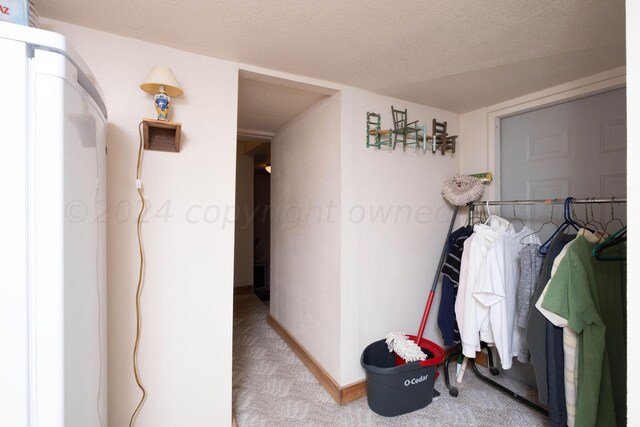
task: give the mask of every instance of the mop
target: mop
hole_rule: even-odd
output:
[[[427,357],[418,344],[422,338],[428,317],[432,304],[435,292],[447,251],[446,250],[447,246],[446,241],[441,254],[435,277],[431,288],[418,332],[414,341],[402,332],[391,332],[386,337],[386,343],[390,352],[394,352],[396,354],[406,362],[424,361]],[[471,202],[478,200],[483,194],[483,181],[487,182],[491,182],[491,173],[486,174],[466,175],[456,175],[451,179],[446,182],[442,190],[442,195],[448,202],[455,206],[447,234],[447,238],[452,232],[459,206],[463,206]]]

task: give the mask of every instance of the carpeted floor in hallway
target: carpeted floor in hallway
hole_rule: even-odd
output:
[[[518,426],[527,427],[548,425],[548,418],[525,406],[482,382],[470,371],[466,373],[457,398],[449,397],[441,374],[434,387],[443,394],[424,409],[392,418],[382,417],[371,411],[364,398],[343,406],[338,405],[328,394],[281,338],[265,323],[269,307],[254,295],[241,295],[234,298],[233,400],[233,412],[239,427],[274,427],[329,426],[333,427],[376,426]],[[499,381],[508,382],[508,386],[531,398],[535,392],[501,375]]]

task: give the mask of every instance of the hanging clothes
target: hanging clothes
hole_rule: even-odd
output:
[[[624,425],[626,410],[626,342],[624,332],[624,303],[622,285],[623,270],[620,262],[601,262],[591,256],[594,245],[584,231],[569,248],[550,281],[542,303],[542,307],[566,319],[569,327],[578,334],[578,374],[575,424],[579,426],[601,426]]]
[[[509,369],[512,365],[512,357],[517,356],[520,350],[523,331],[515,326],[516,310],[516,290],[519,277],[519,253],[524,243],[539,244],[539,239],[531,229],[525,227],[517,234],[506,219],[494,216],[486,223],[474,226],[474,234],[465,241],[462,259],[458,296],[455,306],[455,311],[461,330],[461,339],[464,355],[473,358],[480,347],[480,341],[494,343],[500,356],[503,369]]]
[[[480,350],[480,341],[478,335],[479,331],[482,331],[484,342],[494,342],[486,314],[482,315],[477,314],[477,309],[482,309],[473,295],[480,272],[483,268],[486,255],[497,238],[509,230],[509,221],[494,216],[488,224],[478,224],[474,226],[474,233],[464,243],[464,248],[462,258],[458,293],[455,304],[455,313],[460,331],[463,355],[467,357],[475,358],[476,352]]]
[[[563,385],[557,385],[556,394],[550,388],[549,404],[551,425],[566,425],[570,427],[575,427],[576,400],[577,396],[578,366],[577,362],[578,352],[578,336],[568,325],[568,320],[544,308],[542,304],[548,289],[548,285],[555,274],[562,260],[575,240],[566,245],[554,260],[549,281],[534,305],[553,325],[562,329],[562,337],[561,344],[563,349],[564,357],[562,361],[557,361],[558,365],[564,363],[563,370],[559,365],[555,372],[548,368],[548,371],[563,375]],[[584,236],[593,243],[597,243],[601,236],[597,236],[583,229],[578,232],[578,236]],[[556,344],[547,339],[548,357]],[[561,376],[557,375],[556,382],[560,381]],[[561,393],[560,387],[564,388],[564,394]]]
[[[447,240],[447,253],[444,264],[441,271],[443,275],[442,280],[442,293],[438,315],[438,325],[442,334],[445,346],[450,346],[460,343],[460,334],[455,315],[455,304],[458,288],[464,241],[474,233],[472,227],[462,227],[452,233]]]
[[[550,426],[625,425],[626,403],[626,381],[625,288],[623,284],[626,276],[624,260],[625,240],[612,240],[615,250],[601,259],[590,256],[594,246],[583,230],[579,234],[580,241],[567,246],[575,237],[563,234],[570,226],[576,229],[580,226],[571,219],[569,198],[565,202],[565,221],[545,246],[548,256],[538,257],[531,241],[526,250],[520,245],[516,257],[507,249],[510,235],[517,234],[508,227],[506,220],[493,216],[484,224],[475,226],[474,232],[463,244],[458,294],[454,310],[459,321],[463,355],[474,358],[481,341],[496,345],[505,370],[511,366],[511,356],[517,355],[525,361],[527,346],[535,371],[540,403],[548,406]],[[549,321],[532,302],[539,301],[540,308],[549,312],[560,327]],[[594,203],[589,199],[572,199],[574,203]],[[515,261],[520,274],[512,275],[513,264],[509,261]],[[600,361],[599,373],[593,366],[594,361]],[[534,200],[531,204],[559,202]],[[515,306],[510,306],[515,285]],[[581,247],[585,240],[592,248]],[[530,401],[531,406],[544,409]],[[539,268],[540,274],[536,281],[535,276]],[[586,364],[588,373],[583,379]],[[605,350],[597,349],[601,343]],[[519,342],[522,352],[517,352]],[[514,392],[513,397],[522,399]],[[573,330],[580,325],[582,330]]]
[[[516,233],[511,227],[496,239],[487,254],[483,267],[478,276],[473,295],[481,307],[477,310],[479,323],[485,322],[482,316],[487,316],[496,348],[500,356],[503,369],[510,369],[512,365],[512,357],[518,356],[521,347],[523,331],[516,326],[516,293],[519,276],[519,253],[524,244],[540,244],[539,238],[532,230],[525,226],[521,231]],[[481,329],[481,339],[488,342],[482,335]]]
[[[566,426],[575,427],[576,397],[576,389],[578,376],[577,367],[577,334],[567,327],[568,323],[566,319],[542,307],[550,282],[569,249],[576,240],[575,239],[565,245],[565,246],[553,261],[549,280],[535,303],[535,308],[547,318],[547,370],[548,378],[552,379],[549,383],[549,409],[550,425],[556,427]],[[582,230],[576,235],[583,235]],[[562,332],[558,334],[558,327]]]
[[[519,253],[520,265],[520,276],[517,289],[517,307],[516,326],[522,329],[522,343],[517,357],[520,362],[524,363],[528,363],[530,359],[528,346],[524,332],[528,322],[530,305],[534,295],[536,288],[537,281],[540,275],[543,259],[539,252],[540,244],[528,244],[521,249]]]
[[[551,334],[556,333],[562,336],[562,329],[556,327],[550,322],[532,305],[530,308],[527,326],[525,334],[529,347],[530,357],[534,370],[538,393],[538,400],[541,404],[549,406],[549,388],[547,362],[547,333]],[[546,286],[551,274],[553,262],[565,245],[574,239],[575,235],[560,233],[550,243],[548,252],[544,259],[536,286],[536,290],[533,296],[533,301],[537,301]],[[554,372],[551,378],[562,377],[563,373]]]

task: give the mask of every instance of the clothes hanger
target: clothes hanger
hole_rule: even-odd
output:
[[[481,205],[473,205],[473,201],[469,203],[475,208],[473,210],[469,209],[469,216],[468,221],[469,227],[473,228],[476,224],[480,223],[483,216],[483,206]]]
[[[596,198],[591,198],[591,203],[584,203],[585,209],[585,213],[587,221],[583,226],[583,228],[590,229],[588,226],[591,225],[594,230],[591,230],[596,233],[600,230],[604,231],[604,225],[596,220],[593,210],[593,202]],[[589,219],[589,214],[588,207],[590,211],[591,217]],[[598,230],[598,225],[600,227]],[[586,199],[589,200],[589,198]]]
[[[492,219],[496,218],[501,219],[503,219],[501,217],[495,214],[491,214],[491,212],[489,208],[489,202],[487,199],[486,204],[486,209],[488,216],[486,219],[483,224],[486,225],[490,223]]]
[[[560,226],[559,224],[555,223],[554,219],[553,221],[554,207],[555,206],[552,202],[551,207],[551,214],[549,220],[543,223],[538,230],[524,236],[520,239],[520,244],[523,245],[530,245],[530,243],[523,243],[523,240],[528,237],[537,234],[541,232],[545,225],[550,224],[556,225],[555,226],[557,231]]]
[[[515,221],[519,221],[522,225],[522,228],[525,228],[526,226],[523,220],[517,217],[516,208],[516,206],[518,203],[517,199],[513,205],[513,217],[509,222],[509,226],[512,226]],[[515,232],[515,227],[513,227],[513,228]]]
[[[605,233],[610,224],[616,221],[618,221],[620,223],[621,227],[625,227],[624,223],[619,219],[620,218],[615,217],[613,206],[614,201],[615,197],[612,197],[610,205],[611,211],[611,220],[606,223],[604,229]]]
[[[622,228],[602,242],[595,246],[592,251],[592,256],[596,257],[596,259],[604,261],[617,261],[626,260],[626,257],[622,256],[606,256],[601,254],[605,249],[609,248],[626,241],[626,231],[627,227],[623,226]]]
[[[474,202],[471,202],[467,205],[469,205],[469,209],[467,218],[465,223],[465,227],[471,229],[473,229],[474,225],[478,222],[479,216],[480,215],[479,211],[480,210],[475,208]]]
[[[472,227],[472,223],[473,217],[472,218],[473,212],[472,205],[469,205],[469,208],[467,217],[465,221],[464,226],[467,228]]]
[[[627,239],[626,230],[623,232],[616,237],[615,239],[611,240],[608,246],[606,248],[611,247],[623,242],[626,242]]]
[[[476,210],[475,208],[472,218],[471,226],[474,226],[482,221],[483,213],[483,209],[482,205],[478,205]]]
[[[587,226],[591,224],[591,219],[590,221],[589,215],[587,203],[584,204],[585,214],[585,222],[583,223],[583,227],[586,228],[587,228]]]
[[[581,227],[579,224],[575,222],[571,216],[571,202],[574,198],[566,197],[564,204],[564,221],[557,230],[553,233],[551,237],[540,246],[539,252],[541,255],[545,255],[548,253],[551,243],[556,236],[557,235],[565,230],[570,227],[573,227],[577,232]]]
[[[575,205],[571,204],[570,210],[572,218],[573,221],[577,224],[579,228],[583,228],[593,233],[597,233],[595,232],[598,231],[593,228],[587,227],[589,224],[590,226],[593,221],[589,219],[589,217],[587,209],[587,203],[585,203],[585,214],[586,216],[585,221],[580,220],[575,211]]]
[[[604,235],[605,231],[605,226],[599,221],[597,221],[593,211],[594,201],[595,201],[595,197],[593,198],[592,199],[592,203],[590,203],[590,207],[592,219],[592,223],[593,223],[600,226],[600,229],[596,229],[596,231],[601,231]]]
[[[483,222],[485,225],[491,220],[493,216],[491,213],[489,206],[489,202],[487,199],[485,207],[487,213],[487,217],[486,218]]]
[[[581,227],[579,228],[584,228],[586,224],[584,221],[581,221],[575,211],[575,205],[573,204],[571,204],[570,208],[570,212],[572,219]]]

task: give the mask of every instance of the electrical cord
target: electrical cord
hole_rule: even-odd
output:
[[[137,232],[140,260],[139,274],[136,292],[136,333],[133,354],[133,366],[134,374],[137,385],[142,392],[142,396],[130,419],[129,427],[132,427],[135,423],[135,419],[146,399],[146,391],[140,380],[137,364],[137,354],[139,345],[141,324],[140,307],[140,299],[143,277],[143,273],[145,260],[143,250],[141,233],[142,217],[145,207],[145,200],[142,192],[142,188],[140,178],[141,172],[143,144],[142,131],[143,122],[139,123],[139,146],[136,173],[136,186],[141,202],[141,207],[137,219]]]

